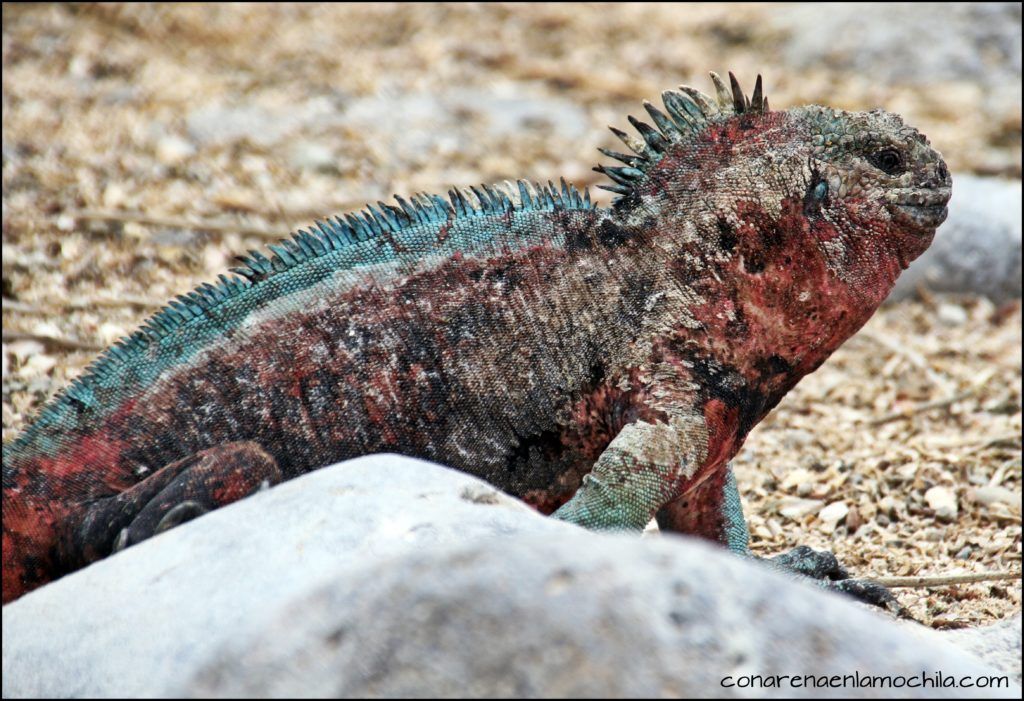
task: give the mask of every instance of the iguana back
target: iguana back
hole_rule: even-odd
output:
[[[496,353],[495,345],[512,346],[518,336],[522,350],[552,347],[551,331],[564,340],[580,335],[570,293],[557,298],[557,287],[570,288],[567,261],[585,250],[565,239],[590,237],[603,215],[572,187],[540,187],[521,182],[514,201],[504,191],[484,186],[471,192],[452,190],[450,201],[427,195],[325,222],[271,248],[271,258],[253,250],[231,276],[178,298],[101,356],[62,393],[52,400],[24,433],[4,449],[5,482],[13,479],[28,464],[55,479],[73,478],[74,482],[56,493],[71,500],[107,497],[171,462],[218,443],[265,437],[286,475],[296,475],[328,460],[388,449],[437,459],[458,457],[443,441],[456,433],[453,397],[464,403],[490,381],[489,391],[505,410],[522,403],[501,367],[554,376],[555,384],[577,385],[576,354],[559,362],[560,351],[539,366],[514,353]],[[551,323],[536,324],[538,314],[552,314]],[[556,297],[538,298],[550,286]]]

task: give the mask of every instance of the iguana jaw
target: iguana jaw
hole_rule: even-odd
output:
[[[951,187],[946,186],[930,188],[907,188],[892,191],[889,196],[888,209],[893,223],[898,230],[895,237],[895,252],[901,269],[905,269],[931,244],[937,228],[945,221],[948,215],[948,204],[951,194]]]
[[[926,192],[916,191],[907,198],[894,202],[891,209],[897,221],[913,230],[917,230],[923,233],[931,233],[946,220],[948,213],[947,205],[950,198],[950,191],[948,187],[943,189]]]

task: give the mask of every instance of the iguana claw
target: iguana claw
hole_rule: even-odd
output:
[[[181,503],[169,510],[159,521],[154,529],[153,534],[156,535],[191,520],[208,512],[210,510],[198,502],[190,500]]]
[[[789,552],[770,558],[764,558],[772,567],[816,580],[822,588],[845,594],[865,603],[885,609],[902,618],[912,618],[887,587],[870,580],[851,578],[847,570],[841,566],[833,553],[826,551],[816,551],[807,546],[798,546]]]
[[[823,583],[826,588],[846,594],[858,600],[887,610],[898,617],[912,619],[911,615],[898,601],[889,589],[882,585],[870,580],[860,579],[843,579],[845,580],[827,582]]]
[[[119,552],[127,547],[129,540],[129,528],[122,528],[114,542],[111,553],[114,554]]]

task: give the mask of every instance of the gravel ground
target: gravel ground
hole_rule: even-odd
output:
[[[812,101],[855,110],[884,105],[927,133],[955,171],[1020,178],[1020,11],[1017,3],[1015,34],[990,17],[1015,12],[1010,6],[985,6],[981,16],[962,8],[928,30],[942,50],[960,51],[932,81],[925,69],[881,75],[870,68],[886,56],[853,47],[856,71],[815,42],[800,42],[817,18],[779,5],[672,5],[157,6],[3,6],[3,436],[10,439],[47,397],[83,370],[96,351],[128,332],[166,300],[227,269],[234,255],[309,222],[389,195],[519,177],[568,179],[582,186],[597,183],[595,146],[616,147],[604,126],[641,112],[639,101],[683,82],[708,90],[706,70],[733,70],[747,86],[760,71],[776,109]],[[758,552],[770,553],[801,543],[833,549],[855,572],[879,576],[1020,570],[1021,314],[1019,301],[998,308],[985,300],[929,296],[885,308],[820,370],[805,380],[751,436],[736,465]],[[1020,581],[899,590],[901,599],[921,619],[939,628],[982,623],[1020,610]],[[914,31],[892,20],[888,32]]]

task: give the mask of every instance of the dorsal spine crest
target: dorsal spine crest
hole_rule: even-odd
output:
[[[751,98],[745,95],[733,73],[729,73],[729,87],[718,74],[711,72],[711,77],[717,96],[713,98],[691,87],[681,85],[678,91],[666,91],[661,94],[665,112],[646,101],[642,104],[654,123],[654,127],[631,116],[627,118],[642,138],[638,138],[613,126],[608,128],[636,155],[623,154],[603,148],[598,149],[602,154],[624,163],[625,167],[596,166],[594,170],[609,177],[614,184],[598,184],[599,188],[621,195],[612,202],[617,204],[633,193],[649,171],[672,145],[686,143],[707,128],[709,123],[722,121],[743,114],[762,114],[768,112],[768,100],[763,94],[761,75],[757,76]]]
[[[132,333],[118,340],[90,364],[80,377],[53,398],[33,421],[34,428],[42,428],[50,417],[56,418],[70,405],[98,407],[95,388],[116,377],[117,372],[145,353],[148,348],[195,319],[206,318],[211,310],[234,299],[258,284],[332,252],[346,249],[379,237],[395,245],[390,237],[413,227],[437,225],[469,218],[522,212],[596,209],[587,190],[580,191],[562,178],[558,186],[549,181],[547,186],[519,179],[515,187],[482,185],[477,187],[451,189],[447,200],[436,194],[418,193],[407,199],[395,195],[397,206],[379,202],[360,211],[315,221],[311,229],[299,229],[289,237],[267,247],[271,256],[254,249],[236,258],[238,265],[230,270],[233,275],[219,275],[215,283],[202,283],[193,290],[173,298]],[[31,440],[33,430],[22,433],[9,447],[13,450],[21,443]]]

